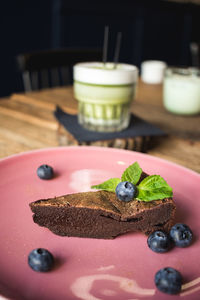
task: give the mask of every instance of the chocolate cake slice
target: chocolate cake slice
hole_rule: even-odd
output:
[[[54,198],[40,200],[30,203],[30,208],[34,214],[33,217],[34,222],[41,226],[46,227],[54,233],[61,236],[69,236],[95,238],[110,239],[114,238],[119,235],[129,232],[138,231],[148,234],[156,230],[163,230],[168,231],[172,225],[175,212],[175,205],[172,198],[164,198],[166,199],[147,202],[133,200],[129,202],[125,202],[118,200],[115,193],[104,191],[99,191],[95,192],[86,192],[66,195]]]

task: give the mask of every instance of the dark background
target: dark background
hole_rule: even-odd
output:
[[[116,36],[118,31],[122,31],[122,43],[120,55],[120,61],[134,64],[140,67],[141,62],[148,59],[154,59],[166,61],[168,65],[191,65],[190,42],[199,42],[200,38],[200,5],[190,4],[183,4],[159,0],[103,0],[99,1],[93,0],[10,0],[5,1],[1,1],[0,18],[1,25],[0,28],[1,44],[0,51],[0,97],[8,95],[14,92],[23,90],[22,82],[16,68],[15,58],[17,54],[31,51],[67,47],[102,47],[103,43],[104,26],[109,25],[110,30],[108,59],[113,60],[114,47]]]

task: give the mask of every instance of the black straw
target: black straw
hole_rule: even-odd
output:
[[[104,33],[104,37],[103,52],[103,63],[105,64],[107,61],[107,57],[108,45],[108,41],[109,27],[107,26],[105,26]]]
[[[119,61],[119,55],[121,46],[121,42],[122,34],[121,32],[118,32],[117,37],[115,49],[114,58],[114,68],[116,68],[116,66]]]

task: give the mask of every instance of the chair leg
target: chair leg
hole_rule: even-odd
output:
[[[25,92],[33,91],[32,90],[30,75],[30,72],[28,71],[24,71],[22,75],[22,76],[24,87]]]

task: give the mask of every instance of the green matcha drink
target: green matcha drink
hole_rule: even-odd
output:
[[[138,70],[136,66],[125,64],[117,64],[115,68],[114,63],[108,63],[104,64],[100,62],[92,62],[90,63],[79,63],[74,66],[74,96],[78,101],[79,105],[78,122],[84,127],[90,130],[106,132],[119,131],[128,127],[130,119],[130,109],[131,103],[134,98],[136,83],[137,82]]]

